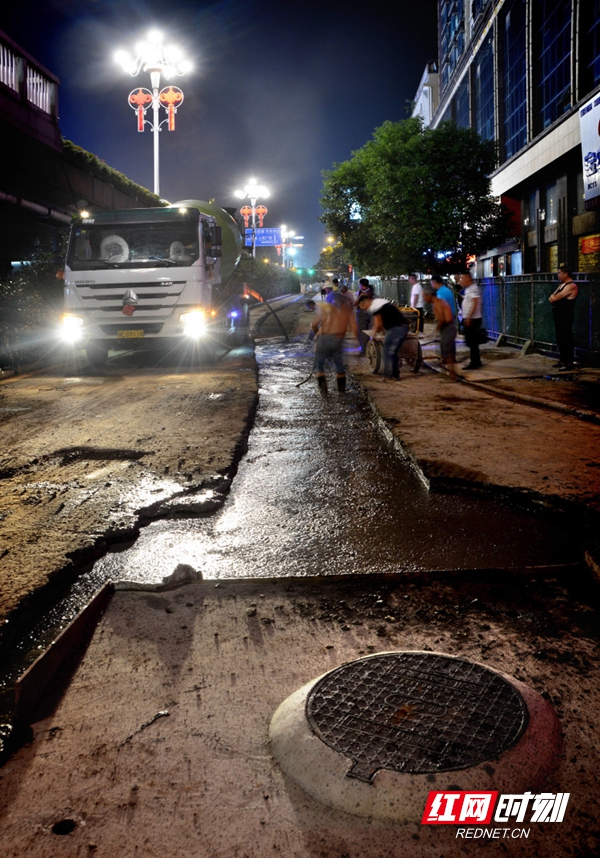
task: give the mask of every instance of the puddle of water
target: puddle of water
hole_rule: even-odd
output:
[[[144,530],[134,547],[124,555],[104,557],[97,565],[108,579],[157,583],[180,563],[190,564],[207,578],[255,577],[489,568],[511,568],[572,562],[577,558],[568,522],[557,516],[540,516],[485,498],[429,494],[416,472],[383,441],[357,391],[323,401],[313,381],[298,387],[311,369],[313,357],[304,343],[257,347],[260,372],[260,403],[247,454],[234,481],[231,494],[222,510],[210,519],[158,521]]]

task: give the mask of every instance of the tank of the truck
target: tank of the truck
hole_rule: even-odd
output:
[[[215,204],[204,201],[193,200],[185,200],[174,203],[172,207],[181,208],[196,208],[203,214],[215,218],[217,225],[221,227],[222,233],[220,281],[223,285],[228,283],[241,257],[242,247],[242,238],[239,227],[235,220],[227,211]]]

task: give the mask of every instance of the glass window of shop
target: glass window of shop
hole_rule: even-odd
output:
[[[536,130],[538,133],[549,126],[571,107],[571,81],[570,70],[571,48],[571,0],[533,0],[533,26],[538,35],[535,45],[534,67],[538,75],[537,87],[538,98]]]
[[[509,261],[509,273],[512,275],[519,275],[523,274],[523,269],[522,252],[518,251],[510,254]]]
[[[491,32],[486,39],[474,62],[475,112],[475,127],[480,136],[484,139],[494,139],[494,122],[495,118],[494,103],[494,67],[492,41]]]
[[[537,190],[530,193],[529,197],[528,214],[529,219],[528,228],[530,231],[536,229],[537,225],[538,201],[538,195]]]
[[[504,142],[506,159],[510,158],[527,144],[527,83],[526,60],[526,7],[522,0],[512,0],[509,4],[504,16],[503,39],[504,112]]]
[[[550,225],[558,223],[558,193],[557,182],[546,185],[546,224]]]

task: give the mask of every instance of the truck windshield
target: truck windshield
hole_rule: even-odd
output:
[[[72,270],[83,270],[107,268],[139,268],[150,267],[191,266],[199,257],[198,223],[181,221],[176,223],[155,223],[74,225],[71,232],[67,257],[67,263]]]

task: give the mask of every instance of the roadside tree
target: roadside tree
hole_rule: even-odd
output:
[[[244,282],[268,299],[280,295],[300,292],[300,281],[297,273],[290,269],[284,269],[272,262],[266,263],[259,259],[254,259],[247,253],[243,253],[230,285],[230,289],[241,293]]]
[[[349,266],[351,265],[350,256],[348,252],[342,243],[338,241],[336,244],[323,248],[316,266],[320,273],[328,272],[335,273],[343,277],[347,277],[349,273]]]
[[[59,323],[63,300],[63,281],[57,276],[63,266],[65,235],[58,232],[53,241],[36,241],[32,247],[29,258],[6,274],[0,281],[0,368],[15,367],[38,360],[49,352],[56,344],[55,333]]]
[[[373,137],[347,161],[323,173],[324,183],[321,200],[324,212],[320,219],[333,234],[341,240],[358,266],[392,276],[411,270],[451,273],[464,266],[468,257],[482,250],[500,244],[508,230],[508,214],[491,194],[489,177],[496,164],[495,142],[481,139],[472,129],[457,128],[453,123],[442,123],[437,129],[425,129],[419,119],[413,118],[396,123],[388,122],[375,130]]]

